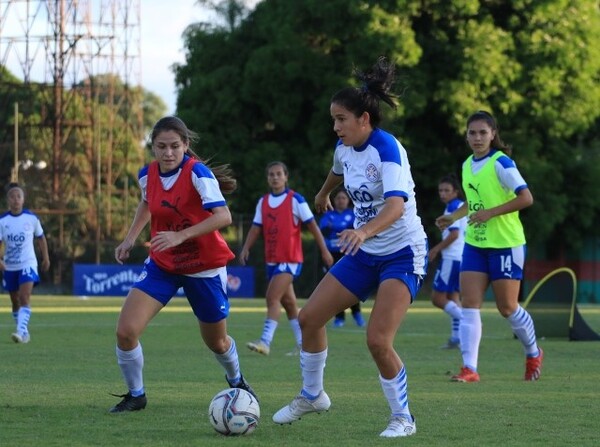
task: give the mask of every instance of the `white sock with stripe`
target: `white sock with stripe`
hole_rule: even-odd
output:
[[[301,330],[298,319],[294,317],[294,319],[289,320],[289,322],[294,334],[297,346],[301,346],[302,344],[302,335]]]
[[[20,306],[17,317],[17,331],[21,334],[28,334],[28,325],[31,315],[31,311],[30,307],[26,306]]]
[[[264,324],[263,331],[261,338],[261,340],[269,346],[270,346],[274,337],[274,334],[278,326],[278,322],[274,320],[270,319],[266,319]]]
[[[229,337],[231,341],[230,347],[228,351],[222,354],[214,354],[217,360],[225,370],[228,381],[234,385],[238,383],[241,378],[241,374],[240,370],[239,359],[235,342],[233,338]]]
[[[516,311],[511,315],[507,319],[511,326],[513,332],[521,342],[528,357],[536,357],[540,353],[537,345],[534,324],[530,314],[523,308],[519,305]]]
[[[327,352],[327,348],[326,350],[316,353],[309,353],[301,350],[300,355],[300,364],[302,371],[303,383],[302,394],[309,399],[315,399],[323,389],[323,385],[324,369],[326,364]]]
[[[385,396],[391,409],[392,416],[404,416],[411,420],[411,416],[408,403],[407,378],[405,367],[403,366],[395,378],[391,379],[386,379],[379,375],[379,379]]]

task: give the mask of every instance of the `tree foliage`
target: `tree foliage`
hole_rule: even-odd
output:
[[[469,151],[464,141],[466,117],[479,108],[492,112],[500,123],[502,138],[514,146],[513,156],[534,194],[536,205],[523,213],[530,242],[563,240],[566,247],[578,248],[586,234],[592,233],[600,211],[600,149],[598,137],[600,109],[600,15],[596,3],[585,0],[307,0],[300,2],[265,0],[238,22],[228,15],[225,26],[201,23],[190,26],[185,35],[186,62],[175,67],[179,115],[203,137],[199,152],[233,165],[241,186],[231,206],[237,212],[250,213],[266,186],[264,166],[275,158],[286,162],[291,169],[290,184],[311,200],[329,169],[335,140],[328,111],[331,94],[352,82],[350,75],[353,66],[367,68],[382,54],[396,62],[401,76],[396,90],[402,95],[399,109],[388,113],[383,127],[395,133],[407,148],[417,185],[418,203],[424,222],[433,240],[439,237],[432,223],[443,207],[437,196],[437,180],[447,172],[458,172]],[[222,11],[236,11],[237,0],[226,0],[218,4]]]
[[[53,86],[35,83],[24,83],[0,66],[0,102],[6,106],[0,109],[0,118],[5,125],[0,128],[0,176],[8,183],[13,165],[14,123],[13,103],[19,103],[18,130],[19,183],[24,186],[26,193],[26,207],[33,209],[40,215],[48,238],[53,269],[63,269],[73,261],[94,262],[98,256],[105,261],[103,242],[110,241],[109,252],[113,253],[114,241],[123,237],[128,228],[138,200],[137,171],[146,160],[142,140],[151,126],[167,110],[164,102],[155,95],[138,87],[130,87],[112,75],[90,77],[62,92],[63,103],[61,139],[57,152],[54,142],[56,117],[54,108]],[[45,161],[46,169],[35,170],[29,161]],[[62,273],[54,270],[54,278],[60,282]],[[58,186],[54,182],[54,176],[58,178]]]

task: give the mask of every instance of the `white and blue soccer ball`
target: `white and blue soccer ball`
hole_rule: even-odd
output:
[[[260,414],[260,408],[257,399],[250,393],[244,390],[236,388],[230,388],[219,392],[213,398],[210,403],[208,412],[210,422],[214,429],[219,433],[226,436],[247,435],[253,432],[258,425]]]

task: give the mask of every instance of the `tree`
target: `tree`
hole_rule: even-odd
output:
[[[401,107],[390,113],[382,126],[400,136],[409,153],[416,182],[420,211],[433,240],[440,236],[431,223],[441,210],[437,192],[437,180],[449,171],[458,173],[463,160],[470,154],[464,140],[466,116],[479,109],[489,110],[498,118],[503,138],[514,145],[514,157],[533,191],[537,204],[523,214],[530,242],[552,240],[554,244],[558,235],[567,233],[566,247],[578,247],[589,232],[595,232],[593,222],[600,217],[600,202],[596,198],[600,186],[598,130],[600,111],[600,16],[596,5],[586,0],[493,0],[402,0],[374,1],[342,0],[290,2],[283,0],[265,0],[243,20],[228,20],[229,27],[200,24],[190,27],[185,36],[186,62],[175,68],[178,97],[178,113],[204,137],[200,152],[231,163],[242,185],[231,206],[235,211],[249,213],[265,188],[264,165],[275,158],[286,162],[292,170],[292,188],[302,179],[300,190],[310,200],[330,167],[334,140],[328,111],[331,94],[352,82],[349,76],[352,66],[367,67],[381,54],[396,62],[400,70]],[[563,181],[574,176],[579,179],[577,185]],[[579,193],[581,184],[586,188],[586,194]]]
[[[54,86],[35,83],[22,83],[0,66],[0,102],[7,105],[0,112],[7,126],[0,129],[0,143],[9,150],[0,151],[0,174],[7,182],[13,165],[12,154],[14,117],[12,103],[19,101],[19,155],[21,160],[45,161],[48,166],[44,171],[22,171],[19,180],[27,190],[27,206],[40,212],[50,245],[53,269],[67,270],[60,262],[70,263],[77,259],[86,263],[106,259],[105,251],[112,255],[114,243],[106,250],[106,242],[122,238],[127,230],[139,198],[137,183],[137,171],[149,158],[141,142],[155,121],[166,112],[166,106],[161,99],[139,87],[126,85],[119,79],[111,75],[91,77],[63,92],[64,104],[62,137],[59,155],[60,165],[55,167],[53,157],[53,131],[50,92]],[[59,179],[60,201],[52,189],[52,174],[57,168],[60,172]]]

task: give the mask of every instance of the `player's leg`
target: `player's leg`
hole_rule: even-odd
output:
[[[222,268],[220,274],[210,278],[195,278],[185,277],[184,282],[184,290],[191,307],[198,320],[200,332],[205,345],[213,352],[216,359],[224,369],[226,381],[230,387],[243,389],[256,396],[254,391],[244,378],[241,372],[238,353],[235,341],[227,332],[227,318],[229,314],[229,304],[226,293],[226,286],[227,278],[226,269]]]
[[[297,305],[294,294],[293,300],[288,296],[283,304],[282,299],[288,291],[293,280],[293,276],[290,272],[274,270],[269,282],[266,293],[267,314],[260,339],[247,343],[247,347],[251,350],[267,356],[270,352],[270,346],[273,340],[275,332],[278,326],[282,305],[285,305],[285,309],[286,313],[290,319],[297,318],[298,314]]]
[[[327,411],[332,403],[324,390],[323,381],[324,371],[327,354],[327,339],[325,325],[332,317],[342,310],[356,303],[358,297],[365,299],[377,284],[377,276],[373,268],[372,270],[355,256],[346,256],[332,267],[315,289],[299,314],[300,327],[302,328],[302,349],[300,353],[300,360],[303,382],[301,391],[292,402],[274,414],[273,421],[280,424],[291,423],[298,420],[307,413]]]
[[[293,282],[291,282],[288,287],[282,298],[281,303],[286,312],[289,323],[294,335],[295,343],[294,349],[285,355],[292,356],[298,355],[301,348],[302,338],[301,330],[299,325],[298,316],[298,309],[297,300],[294,288]]]
[[[533,319],[530,315],[518,302],[519,291],[523,274],[523,267],[525,256],[525,246],[500,250],[496,250],[491,261],[496,267],[492,272],[492,286],[496,300],[497,307],[502,316],[507,319],[513,332],[522,344],[526,357],[525,380],[536,380],[540,377],[544,352],[538,347]]]
[[[162,271],[151,261],[145,265],[143,273],[128,294],[124,302],[118,319],[116,333],[117,342],[116,351],[117,361],[128,390],[126,394],[119,396],[124,399],[108,411],[112,413],[118,413],[126,411],[136,411],[145,408],[147,402],[145,392],[143,377],[144,356],[142,346],[139,339],[150,321],[169,301],[175,294],[179,286],[175,281],[176,275],[170,275]]]
[[[138,340],[151,319],[162,309],[163,304],[137,288],[132,288],[129,293],[123,305],[117,324],[117,343],[116,350],[117,362],[128,390],[125,395],[114,395],[124,399],[113,407],[108,412],[119,413],[127,411],[136,411],[145,408],[147,403],[145,392],[143,377],[144,356],[141,344]]]
[[[459,333],[460,323],[462,319],[462,307],[460,303],[460,296],[458,292],[446,293],[446,304],[443,310],[450,316],[451,324],[451,334],[446,347],[447,349],[460,348],[460,337]]]
[[[405,282],[394,278],[384,280],[380,285],[374,303],[367,329],[367,344],[372,357],[378,369],[380,383],[391,412],[388,427],[379,435],[383,437],[395,437],[406,436],[416,433],[416,428],[413,417],[410,412],[408,401],[407,374],[404,364],[393,346],[395,337],[411,302],[411,291]],[[419,287],[417,275],[410,278],[414,283],[415,294]]]
[[[25,268],[16,273],[18,285],[14,299],[17,303],[16,324],[16,332],[11,335],[14,342],[21,343],[28,343],[30,340],[29,329],[28,325],[31,317],[31,296],[34,285],[39,283],[39,277],[35,268]],[[10,299],[13,299],[13,292]],[[13,304],[13,309],[16,307]]]
[[[356,325],[360,327],[364,327],[366,324],[361,311],[361,305],[359,301],[358,303],[350,307],[353,318],[355,321]]]
[[[29,327],[28,327],[31,316],[31,296],[34,284],[33,280],[22,283],[20,283],[18,291],[19,308],[17,316],[17,331],[24,338],[23,342],[29,341]]]
[[[461,323],[459,329],[461,350],[463,365],[459,374],[452,376],[451,380],[459,382],[479,382],[479,376],[477,372],[479,347],[481,341],[482,331],[482,327],[480,309],[486,289],[489,283],[489,278],[487,274],[479,271],[461,271],[460,276],[462,303],[463,306]]]
[[[441,347],[444,349],[451,349],[458,348],[460,345],[458,330],[462,316],[462,310],[458,304],[458,295],[457,291],[459,287],[460,262],[447,259],[442,257],[438,265],[434,279],[432,288],[433,290],[431,299],[434,306],[439,308],[449,315],[451,322],[451,334],[446,344]]]
[[[199,321],[200,329],[202,337],[207,347],[212,351],[220,365],[224,368],[226,381],[230,387],[243,389],[251,393],[258,400],[257,395],[245,379],[241,371],[236,343],[232,337],[227,334],[226,318],[218,322],[212,323],[203,322]]]

